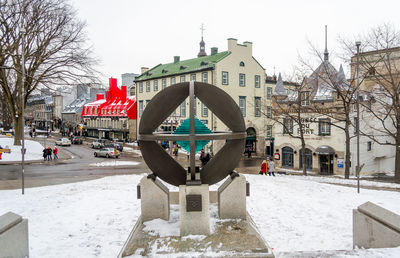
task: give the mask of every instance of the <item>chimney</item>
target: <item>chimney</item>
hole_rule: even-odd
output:
[[[142,74],[148,71],[150,69],[147,67],[141,67],[141,74]]]
[[[237,39],[233,38],[229,38],[228,41],[228,51],[233,51],[233,50],[237,45]]]
[[[178,63],[180,60],[180,56],[174,56],[174,63]]]
[[[127,86],[121,86],[121,102],[124,103],[126,102],[127,96]]]
[[[250,55],[252,55],[252,44],[254,43],[247,41],[246,40],[243,44],[247,47],[249,52],[250,52]]]
[[[99,100],[104,99],[104,94],[96,94],[96,100]]]
[[[211,55],[214,55],[218,53],[218,48],[216,47],[212,47],[211,50]]]

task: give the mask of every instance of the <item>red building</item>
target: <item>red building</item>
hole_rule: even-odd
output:
[[[109,89],[104,96],[103,94],[97,94],[96,100],[84,105],[82,112],[82,117],[84,121],[84,131],[87,136],[98,138],[126,140],[136,140],[136,124],[137,112],[136,114],[137,107],[136,98],[133,96],[127,96],[127,86],[121,86],[121,89],[117,87],[117,79],[113,78],[109,78]]]

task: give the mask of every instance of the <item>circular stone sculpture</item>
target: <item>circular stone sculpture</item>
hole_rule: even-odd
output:
[[[186,184],[187,176],[188,172],[163,149],[157,142],[157,140],[179,140],[173,137],[181,137],[183,136],[161,135],[154,134],[154,132],[162,122],[166,120],[169,116],[189,95],[189,84],[194,83],[194,95],[205,105],[232,131],[230,132],[215,133],[207,135],[196,135],[195,139],[227,140],[225,144],[218,152],[200,171],[200,175],[201,183],[211,185],[217,183],[231,173],[237,165],[244,150],[245,140],[246,135],[245,130],[245,126],[242,114],[238,106],[235,102],[227,93],[215,86],[210,84],[198,82],[185,82],[176,84],[166,88],[155,95],[145,109],[142,115],[139,127],[139,144],[143,158],[148,166],[154,174],[166,182],[176,186],[182,185]],[[184,136],[186,140],[190,139],[188,135]]]

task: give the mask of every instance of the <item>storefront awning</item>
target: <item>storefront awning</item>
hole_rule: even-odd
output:
[[[334,149],[328,146],[321,146],[317,148],[315,152],[316,154],[325,155],[331,155],[335,153]]]

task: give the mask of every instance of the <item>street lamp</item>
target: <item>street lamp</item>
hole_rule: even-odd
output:
[[[22,154],[22,163],[21,161],[22,171],[21,175],[22,179],[22,194],[24,194],[24,167],[25,151],[25,147],[24,126],[24,100],[25,92],[24,88],[25,76],[25,57],[24,48],[26,31],[23,27],[20,31],[22,36],[22,46],[21,51],[22,55],[21,62],[22,62],[21,67],[22,80],[21,81],[21,107],[22,115],[21,119],[22,129],[22,150],[21,148]]]
[[[359,96],[359,54],[361,42],[360,41],[356,41],[357,52],[356,61],[356,101],[357,117],[356,122],[357,142],[357,164],[356,168],[357,178],[357,192],[360,193],[360,128],[359,124],[360,120],[360,114],[359,101],[360,103]]]

